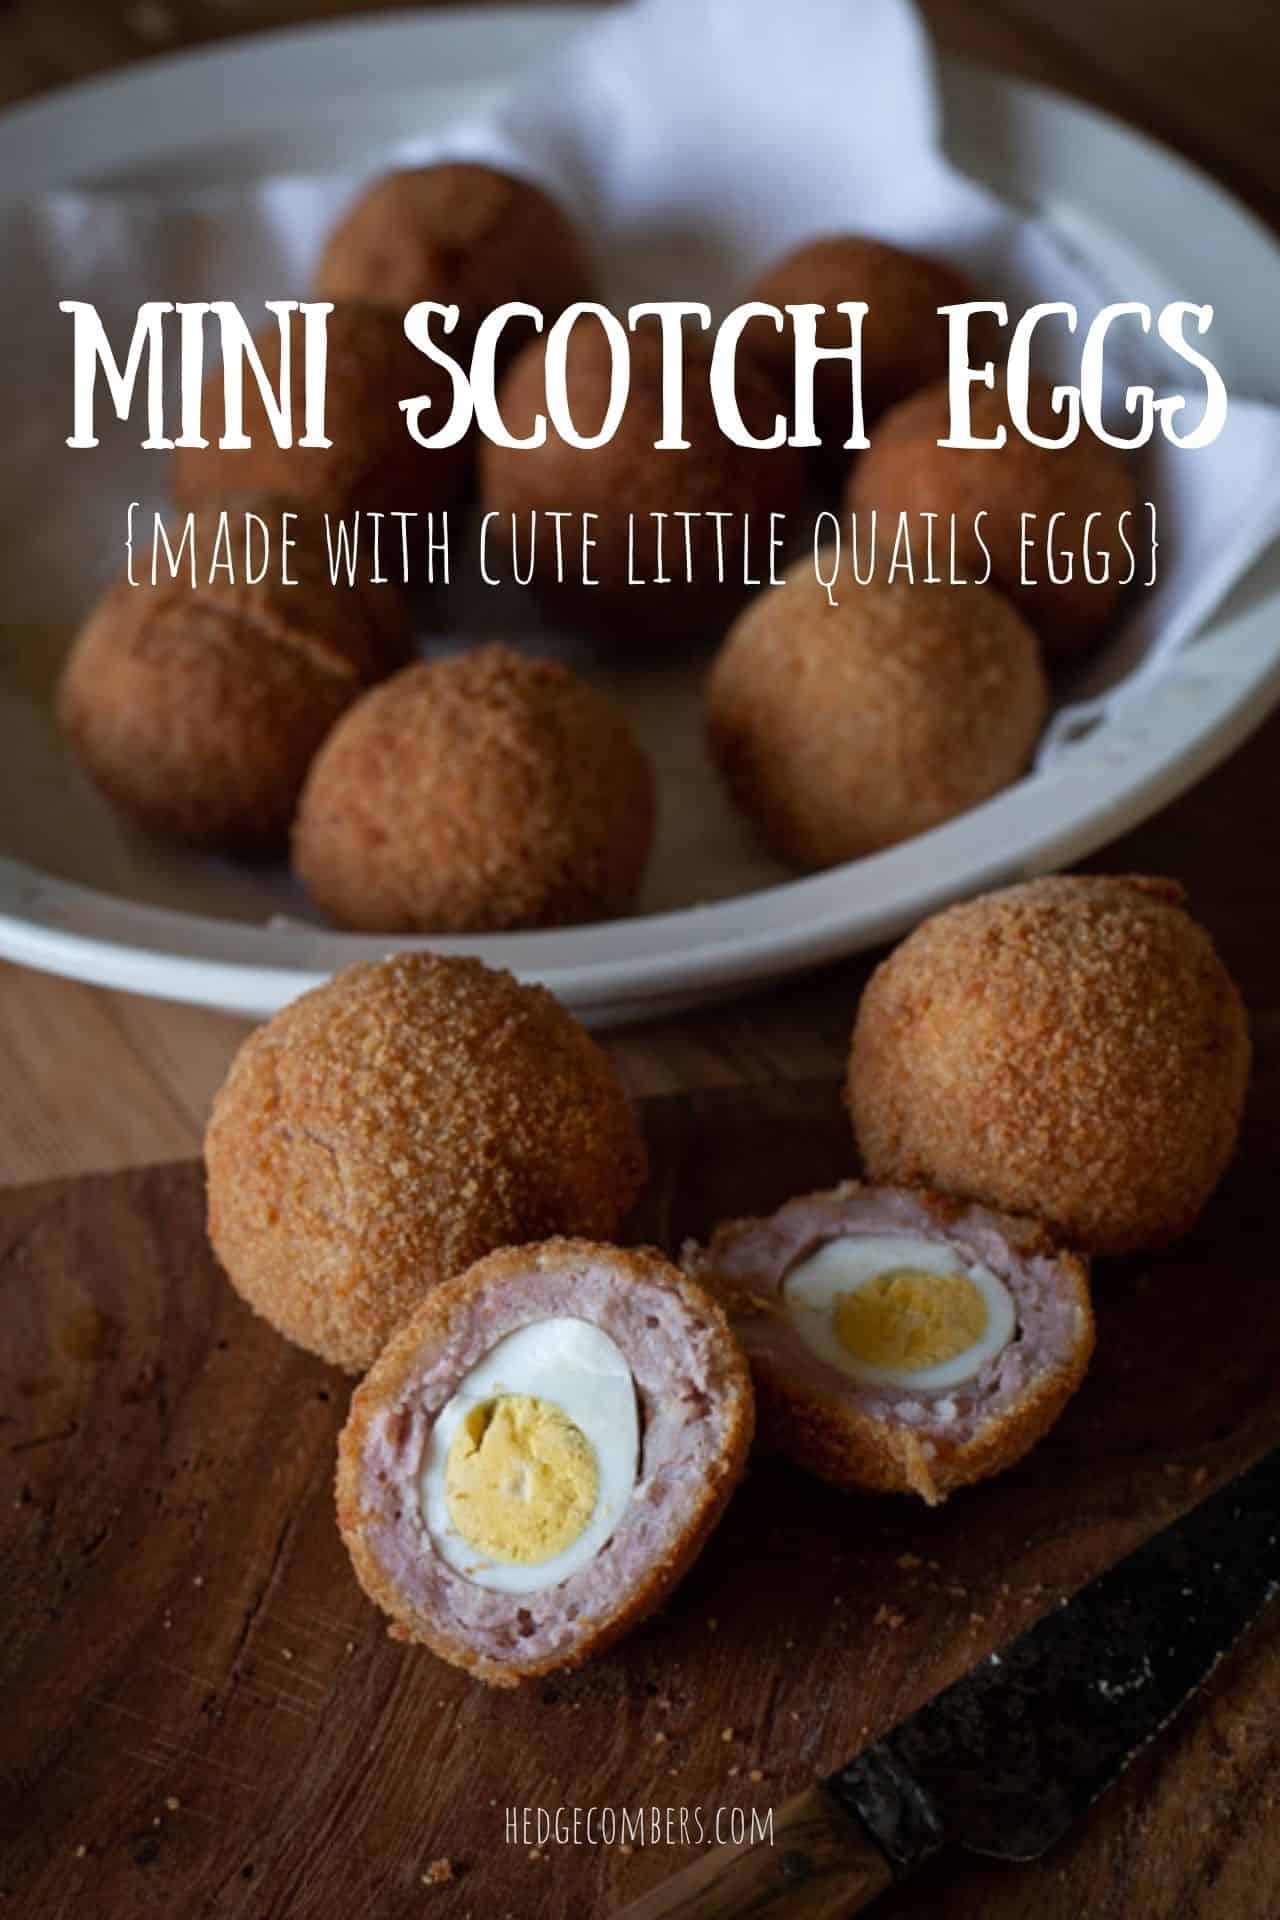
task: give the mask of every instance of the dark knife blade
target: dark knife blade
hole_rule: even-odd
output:
[[[1155,1537],[947,1690],[825,1783],[828,1791],[857,1812],[900,1873],[943,1843],[1010,1860],[1032,1860],[1055,1843],[1202,1686],[1240,1634],[1280,1587],[1280,1453],[1276,1451]]]
[[[710,1854],[627,1909],[623,1920],[720,1920],[720,1916],[850,1915],[947,1846],[1013,1861],[1034,1859],[1055,1844],[1189,1701],[1280,1586],[1280,1453],[1276,1450],[1053,1611],[1016,1641],[961,1678],[837,1773],[780,1810],[781,1844],[732,1857]]]

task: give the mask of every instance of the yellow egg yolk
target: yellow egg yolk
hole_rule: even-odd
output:
[[[867,1365],[913,1372],[944,1364],[979,1341],[987,1325],[987,1306],[980,1291],[966,1275],[901,1268],[883,1272],[858,1289],[838,1296],[833,1317],[836,1336],[848,1352]]]
[[[473,1409],[460,1424],[446,1459],[445,1494],[450,1521],[459,1534],[483,1556],[509,1564],[537,1565],[556,1556],[573,1543],[587,1526],[596,1505],[599,1479],[595,1451],[581,1430],[554,1403],[528,1395],[505,1395]]]

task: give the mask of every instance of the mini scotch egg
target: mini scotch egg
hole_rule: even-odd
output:
[[[553,995],[467,957],[418,951],[353,965],[287,1006],[245,1039],[213,1104],[204,1142],[210,1243],[234,1288],[286,1338],[352,1372],[364,1372],[428,1291],[492,1250],[561,1233],[603,1238],[616,1232],[646,1177],[644,1142],[612,1062]]]
[[[701,1550],[742,1473],[753,1429],[753,1400],[747,1364],[716,1302],[656,1253],[562,1240],[498,1251],[433,1290],[384,1350],[355,1394],[340,1442],[337,1493],[339,1527],[364,1590],[391,1618],[393,1635],[420,1642],[489,1683],[502,1686],[578,1663],[612,1643],[664,1600]]]
[[[821,1477],[854,1489],[916,1493],[934,1505],[956,1488],[999,1472],[1021,1457],[1048,1431],[1084,1377],[1095,1339],[1086,1268],[1081,1259],[1056,1249],[1041,1226],[926,1192],[850,1184],[793,1200],[768,1219],[734,1221],[719,1227],[705,1251],[691,1248],[685,1266],[724,1304],[753,1369],[763,1436],[781,1453]]]

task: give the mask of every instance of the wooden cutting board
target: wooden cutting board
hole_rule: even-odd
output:
[[[1090,1379],[1056,1431],[1019,1470],[932,1513],[911,1502],[843,1497],[779,1465],[756,1464],[701,1561],[664,1613],[594,1667],[508,1695],[491,1693],[421,1651],[393,1644],[357,1588],[333,1526],[330,1476],[349,1383],[257,1323],[221,1279],[204,1241],[200,1169],[178,1165],[1,1193],[0,1550],[4,1643],[0,1664],[1,1900],[31,1920],[288,1916],[290,1920],[605,1916],[693,1857],[678,1828],[735,1807],[768,1813],[1280,1438],[1280,1312],[1273,1202],[1280,1063],[1263,1053],[1244,1153],[1192,1242],[1156,1260],[1111,1268],[1099,1277],[1100,1352]],[[889,1914],[980,1920],[1260,1916],[1276,1911],[1280,1872],[1280,1609],[1272,1609],[1197,1704],[1058,1855],[1029,1869],[953,1861],[884,1904]],[[637,1233],[672,1248],[724,1215],[763,1208],[850,1171],[851,1143],[834,1086],[826,1082],[656,1101],[645,1108],[656,1173]],[[599,1849],[507,1841],[507,1808],[625,1809],[676,1822],[658,1843]]]

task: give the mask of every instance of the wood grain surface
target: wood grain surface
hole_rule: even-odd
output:
[[[347,1566],[332,1517],[332,1459],[349,1383],[256,1322],[220,1278],[203,1238],[201,1172],[189,1163],[0,1194],[0,1284],[6,1331],[0,1392],[0,1612],[8,1628],[0,1669],[0,1890],[22,1915],[340,1920],[352,1915],[597,1920],[695,1858],[696,1815],[711,1828],[717,1808],[776,1808],[1280,1437],[1280,1310],[1271,1222],[1280,1061],[1268,1052],[1258,1072],[1244,1153],[1193,1239],[1157,1260],[1109,1267],[1099,1279],[1099,1357],[1057,1430],[1020,1469],[931,1513],[913,1501],[845,1497],[776,1464],[756,1463],[702,1559],[662,1615],[593,1667],[504,1696],[387,1637]],[[949,1920],[1260,1919],[1276,1910],[1275,1810],[1280,1789],[1280,1608],[1274,1608],[1196,1706],[1057,1856],[1026,1870],[953,1860],[876,1911]],[[656,1174],[635,1230],[665,1245],[848,1171],[853,1149],[834,1083],[824,1080],[754,1092],[724,1090],[645,1103]],[[690,1839],[622,1849],[508,1843],[507,1808],[686,1809]],[[442,1860],[454,1879],[423,1884]]]

